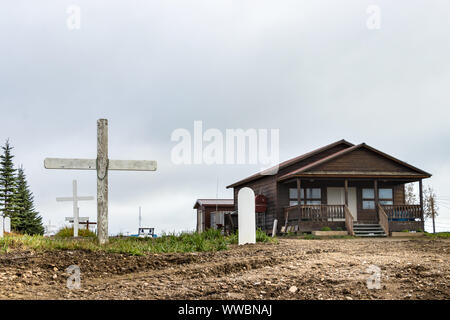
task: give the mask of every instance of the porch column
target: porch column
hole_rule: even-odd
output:
[[[378,205],[379,201],[378,192],[378,182],[375,178],[374,183],[374,197],[375,207],[375,211],[377,215],[377,219],[379,220],[378,211]]]
[[[301,182],[300,178],[297,178],[297,198],[298,206],[299,220],[300,222],[301,216]]]
[[[421,219],[422,223],[424,222],[424,218],[423,205],[423,190],[422,179],[420,179],[419,182],[419,195],[421,211]]]
[[[348,208],[348,182],[347,178],[344,182],[345,194],[345,204]]]

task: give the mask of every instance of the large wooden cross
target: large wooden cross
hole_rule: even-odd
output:
[[[72,193],[73,193],[72,197],[57,197],[56,200],[60,202],[63,201],[72,201],[73,203],[73,216],[74,230],[73,235],[74,237],[78,237],[79,214],[78,201],[85,201],[94,200],[95,198],[91,196],[78,196],[77,187],[77,180],[73,180],[73,189]]]
[[[74,159],[46,158],[44,161],[44,167],[47,169],[61,169],[84,170],[96,170],[97,174],[97,221],[98,225],[97,229],[98,239],[101,245],[108,242],[108,170],[115,170],[144,171],[155,171],[157,167],[156,161],[142,160],[143,161],[129,160],[108,160],[108,123],[107,119],[99,119],[97,122],[97,159]]]

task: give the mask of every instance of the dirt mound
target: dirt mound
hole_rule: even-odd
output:
[[[232,246],[228,251],[198,253],[156,254],[141,256],[84,251],[17,251],[0,255],[0,298],[55,299],[262,299],[450,299],[449,241],[373,239],[299,240],[281,240],[279,244],[261,244],[241,246]],[[66,268],[72,265],[80,266],[81,273],[81,289],[69,290],[66,285],[67,279]],[[370,266],[377,266],[381,272],[380,289],[368,289],[367,280],[370,276]]]

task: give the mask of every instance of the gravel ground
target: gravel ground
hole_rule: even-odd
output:
[[[19,250],[0,255],[0,299],[349,299],[450,299],[450,240],[445,239],[435,240],[424,239],[410,240],[383,238],[379,239],[353,239],[313,240],[281,239],[278,244],[261,244],[241,246],[232,246],[230,250],[218,252],[171,254],[154,254],[146,256],[133,256],[82,251],[56,251],[36,252]],[[81,272],[81,288],[69,290],[67,284],[68,275],[65,269],[71,265],[79,265]],[[370,269],[381,269],[381,280],[379,289],[368,289],[367,280],[372,274]]]

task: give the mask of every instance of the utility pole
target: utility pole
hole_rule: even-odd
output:
[[[139,228],[141,228],[142,227],[141,222],[142,222],[141,211],[141,206],[139,206]]]

